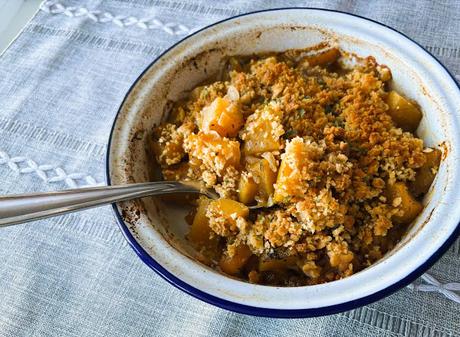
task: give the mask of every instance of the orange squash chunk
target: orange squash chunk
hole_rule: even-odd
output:
[[[253,202],[258,191],[258,186],[257,184],[252,177],[249,177],[245,175],[243,175],[240,180],[239,182],[238,189],[238,197],[240,202],[244,204],[250,204]]]
[[[212,201],[209,205],[209,208],[213,210],[217,214],[221,214],[228,222],[235,223],[237,217],[241,217],[246,218],[249,213],[249,208],[243,204],[237,201],[229,199],[220,199]]]
[[[240,180],[239,185],[239,199],[242,203],[249,204],[253,202],[258,195],[262,201],[267,201],[274,191],[274,183],[276,182],[277,170],[274,171],[267,159],[263,158],[261,159],[254,159],[255,161],[247,165],[247,170],[250,175],[243,175]]]
[[[241,245],[236,248],[233,256],[231,257],[227,255],[223,255],[220,260],[219,265],[222,271],[230,275],[237,275],[252,255],[251,251],[247,245]]]
[[[281,137],[284,133],[284,130],[281,122],[282,112],[276,107],[268,105],[261,110],[259,110],[249,116],[243,129],[241,138],[244,140],[243,151],[246,155],[256,155],[265,152],[270,152],[280,150],[283,145],[283,141]]]
[[[426,193],[427,193],[436,175],[437,170],[440,164],[441,158],[441,151],[437,149],[431,149],[434,151],[424,153],[426,160],[424,164],[418,170],[414,181],[410,185],[410,189],[413,194],[417,197]]]
[[[296,267],[296,264],[297,258],[293,256],[289,256],[289,257],[279,259],[275,259],[266,257],[263,257],[259,259],[259,264],[258,268],[260,272],[269,271],[280,271],[295,267]]]
[[[422,114],[418,107],[410,101],[399,94],[395,91],[390,91],[387,98],[387,103],[389,107],[389,113],[395,124],[402,129],[406,131],[414,132],[417,128],[419,124],[422,117]]]
[[[412,222],[422,210],[423,208],[422,204],[415,199],[411,194],[406,184],[402,182],[398,182],[387,186],[386,195],[389,202],[401,208],[402,214],[393,216],[392,221],[397,224],[408,224]]]
[[[220,135],[224,137],[235,137],[243,124],[243,116],[237,105],[226,98],[217,97],[210,105],[202,109],[201,114],[201,130],[208,134],[211,131],[215,131]]]
[[[217,237],[215,236],[211,239],[211,229],[209,225],[209,221],[206,216],[206,212],[210,202],[210,200],[206,198],[199,199],[198,207],[192,224],[188,235],[188,239],[197,246],[199,247],[203,246],[209,248],[217,248]]]
[[[276,181],[277,175],[277,171],[272,168],[269,163],[267,159],[262,159],[254,165],[253,169],[258,172],[259,182],[259,192],[262,198],[266,200],[273,194],[274,190],[274,184]]]
[[[340,56],[340,52],[338,48],[332,48],[324,51],[322,51],[318,53],[306,56],[305,59],[308,62],[309,66],[324,66],[332,63],[336,61]]]

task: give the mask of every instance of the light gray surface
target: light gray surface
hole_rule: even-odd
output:
[[[15,37],[19,34],[21,30],[26,24],[38,9],[42,0],[0,0],[0,53],[4,50]]]
[[[47,191],[104,182],[104,151],[113,118],[127,90],[143,69],[161,52],[193,30],[232,15],[258,9],[296,5],[332,8],[370,17],[402,31],[433,52],[456,76],[460,75],[459,2],[403,1],[345,1],[231,1],[225,2],[197,1],[128,0],[94,1],[61,1],[62,6],[50,5],[44,7],[0,59],[0,193]],[[125,242],[110,211],[107,207],[53,219],[2,229],[0,235],[0,336],[233,336],[237,335],[252,336],[460,336],[460,305],[438,293],[422,292],[406,289],[369,306],[337,315],[312,319],[282,320],[250,317],[225,311],[196,300],[168,284],[141,262]],[[460,246],[458,241],[429,272],[443,283],[460,281]],[[88,13],[82,7],[113,15]],[[116,17],[116,15],[131,16],[145,21]]]

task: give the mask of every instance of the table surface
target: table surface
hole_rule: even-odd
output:
[[[21,30],[38,10],[41,2],[41,0],[0,0],[0,53],[7,48],[7,47],[20,32]]]
[[[206,0],[64,0],[45,2],[20,35],[0,57],[0,194],[55,190],[105,183],[105,149],[113,119],[125,93],[144,68],[164,50],[191,32],[219,20],[242,13],[267,8],[294,6],[324,7],[359,14],[392,26],[413,38],[440,59],[459,80],[460,72],[460,1],[385,1],[335,0],[290,1],[232,0],[215,2]],[[197,300],[168,284],[140,261],[121,235],[108,206],[97,209],[2,229],[0,235],[0,336],[288,336],[460,336],[460,296],[460,243],[459,239],[424,277],[385,299],[361,308],[331,316],[308,319],[283,320],[246,316],[214,307]],[[7,27],[1,9],[8,1],[0,0],[0,29]]]

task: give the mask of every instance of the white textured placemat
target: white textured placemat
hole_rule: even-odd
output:
[[[0,194],[52,190],[104,183],[104,153],[112,121],[127,90],[143,69],[166,48],[191,32],[215,21],[241,13],[266,8],[293,6],[325,7],[354,13],[380,21],[409,35],[440,59],[460,79],[460,1],[400,1],[244,1],[156,0],[66,1],[45,3],[20,36],[0,58]],[[117,227],[108,207],[0,230],[0,336],[237,336],[456,336],[460,335],[459,281],[460,277],[460,246],[458,241],[426,275],[414,284],[381,301],[359,309],[332,316],[310,319],[282,320],[246,316],[219,309],[199,301],[170,286],[140,261],[127,245]]]

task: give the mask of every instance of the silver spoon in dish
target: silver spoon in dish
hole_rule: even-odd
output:
[[[0,227],[3,227],[76,211],[122,201],[151,196],[182,193],[195,193],[204,195],[214,200],[220,197],[214,190],[204,188],[200,182],[194,181],[159,181],[157,182],[152,182],[122,185],[94,187],[66,190],[54,192],[23,194],[13,195],[0,197]],[[248,207],[254,209],[265,207],[260,205]]]

